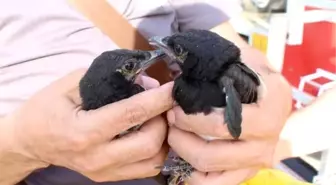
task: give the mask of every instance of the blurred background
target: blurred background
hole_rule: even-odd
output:
[[[293,111],[300,109],[306,105],[329,88],[336,84],[336,0],[240,0],[244,11],[242,15],[231,20],[235,29],[252,45],[265,53],[274,67],[285,76],[292,86],[293,98]],[[321,185],[336,185],[336,140],[333,147],[324,145],[331,142],[323,139],[316,141],[315,139],[317,130],[312,128],[301,128],[298,130],[293,128],[291,131],[296,133],[296,138],[300,138],[301,142],[297,142],[293,147],[298,151],[305,151],[301,156],[284,160],[276,167],[296,177],[297,179]],[[309,133],[303,136],[302,132]],[[319,123],[315,123],[317,129]]]

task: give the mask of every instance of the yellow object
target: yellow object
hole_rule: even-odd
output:
[[[251,179],[239,185],[312,185],[314,184],[310,183],[299,181],[295,179],[289,175],[279,170],[273,169],[262,169]],[[186,183],[184,183],[184,185],[189,185]]]
[[[245,182],[239,185],[313,185],[313,184],[305,182],[299,181],[295,179],[291,176],[279,170],[273,169],[263,169],[258,172],[256,176],[246,182]]]
[[[268,40],[268,36],[265,34],[263,34],[255,32],[251,34],[251,45],[255,48],[260,49],[258,50],[262,51],[265,55],[267,51]]]

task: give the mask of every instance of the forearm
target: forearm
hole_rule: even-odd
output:
[[[43,163],[35,161],[24,156],[13,150],[13,140],[12,133],[13,135],[12,129],[8,127],[11,123],[10,119],[0,117],[0,185],[11,185],[15,184],[20,181],[36,169],[44,167]]]
[[[283,130],[281,135],[281,139],[278,145],[277,154],[277,161],[288,157],[294,157],[301,156],[309,154],[326,149],[333,145],[336,138],[336,136],[334,132],[336,128],[335,121],[336,99],[336,86],[334,88],[326,92],[319,97],[314,100],[311,104],[306,107],[299,110],[291,114]]]

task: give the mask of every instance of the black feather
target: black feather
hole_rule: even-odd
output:
[[[146,60],[146,56],[148,59],[148,52],[144,51],[135,50],[117,49],[119,50],[108,51],[103,53],[96,58],[80,81],[79,86],[80,95],[82,99],[82,110],[88,110],[97,109],[103,106],[128,98],[145,90],[141,85],[135,84],[133,80],[127,79],[123,74],[119,72],[125,64],[125,62],[131,59],[135,59],[137,61]],[[161,173],[153,177],[152,177],[158,184],[165,185],[168,179]],[[120,137],[130,132],[136,131],[140,128],[140,124],[135,126],[120,134],[116,137]],[[131,79],[135,79],[135,77]]]
[[[96,57],[88,70],[85,74],[80,81],[79,85],[80,95],[82,99],[82,109],[85,110],[97,109],[98,108],[117,101],[128,98],[137,93],[144,91],[144,88],[126,79],[118,70],[122,68],[126,61],[132,59],[132,58],[141,59],[144,55],[142,51],[133,51],[121,49],[119,50],[107,51]]]
[[[241,131],[241,103],[252,103],[257,101],[258,97],[258,87],[260,83],[258,76],[249,68],[245,64],[241,62],[240,53],[240,49],[233,43],[227,40],[215,33],[205,30],[192,30],[185,32],[176,34],[166,38],[167,44],[171,49],[170,51],[174,51],[174,47],[178,46],[183,49],[186,56],[181,67],[182,74],[175,80],[173,93],[173,97],[186,114],[191,114],[200,113],[209,114],[214,107],[226,107],[225,120],[228,125],[229,131],[234,138],[238,138]],[[226,92],[222,92],[223,84],[226,88]],[[229,98],[227,102],[225,96]]]
[[[231,42],[223,38],[217,34],[206,30],[190,30],[188,31],[163,38],[156,37],[151,39],[152,45],[160,48],[175,62],[179,64],[182,73],[174,80],[174,85],[172,95],[175,100],[186,114],[191,114],[202,113],[206,115],[212,112],[215,107],[225,107],[224,114],[224,120],[232,137],[237,140],[240,136],[242,131],[242,103],[252,103],[257,101],[258,97],[258,87],[260,83],[258,76],[249,68],[245,64],[241,62],[240,49]],[[177,179],[184,181],[194,168],[180,157],[175,163],[176,167],[165,167],[166,170],[171,170],[172,172],[170,179]],[[176,185],[176,182],[173,180],[169,183]]]

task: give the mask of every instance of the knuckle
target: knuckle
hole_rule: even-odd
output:
[[[152,157],[156,155],[160,150],[161,148],[161,144],[156,141],[153,141],[153,139],[150,139],[150,138],[146,140],[149,141],[145,143],[147,144],[142,146],[144,146],[143,148],[144,154],[150,157]]]
[[[135,104],[134,106],[128,107],[125,110],[125,117],[123,118],[127,119],[125,121],[132,124],[138,124],[147,120],[148,120],[148,114],[143,106],[139,104]]]
[[[174,134],[172,132],[168,132],[167,142],[173,149],[175,145]]]
[[[81,151],[86,149],[89,145],[88,138],[83,135],[79,134],[78,134],[71,136],[70,142],[69,143],[71,148],[75,151]]]

